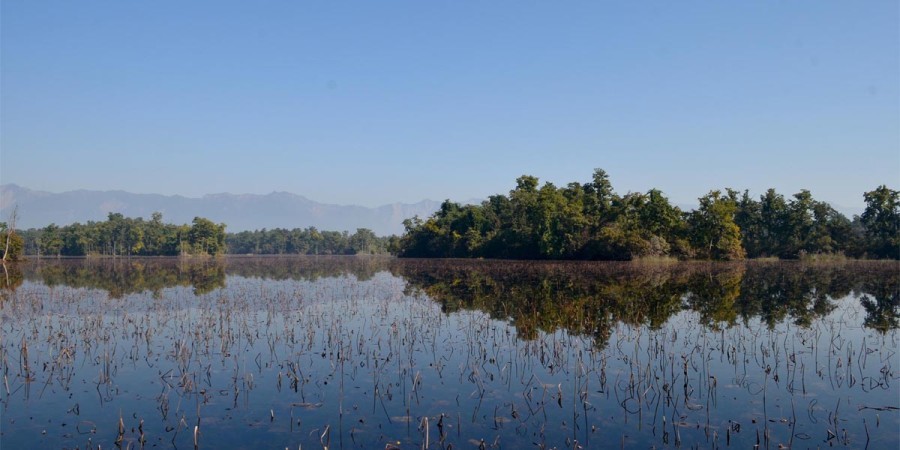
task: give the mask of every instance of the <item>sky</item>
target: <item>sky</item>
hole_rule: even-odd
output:
[[[362,2],[287,1],[123,2],[4,0],[0,5],[0,181],[52,192],[85,189],[200,196],[211,193],[293,192],[321,202],[365,205],[450,199],[462,201],[510,191],[519,175],[528,174],[558,185],[590,181],[594,167],[605,169],[619,194],[659,188],[675,203],[690,204],[710,190],[730,187],[759,195],[771,187],[788,196],[806,188],[816,197],[844,207],[862,208],[862,193],[883,184],[900,190],[900,13],[897,1],[607,2],[458,1]]]

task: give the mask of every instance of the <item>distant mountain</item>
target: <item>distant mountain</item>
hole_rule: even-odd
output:
[[[23,229],[46,226],[51,223],[66,225],[76,222],[105,221],[109,212],[117,212],[129,217],[142,217],[148,220],[153,212],[162,212],[165,223],[190,223],[196,215],[227,224],[230,232],[268,228],[303,228],[314,226],[321,230],[354,231],[358,228],[369,228],[379,235],[399,234],[403,232],[402,220],[413,216],[428,217],[439,208],[441,202],[426,200],[414,204],[394,203],[373,208],[350,205],[339,205],[319,203],[299,195],[283,192],[275,192],[264,195],[242,194],[216,194],[195,198],[149,194],[137,194],[121,191],[96,191],[82,190],[54,193],[33,190],[13,184],[0,185],[0,220],[6,220],[14,205],[18,205],[18,217],[17,228]]]

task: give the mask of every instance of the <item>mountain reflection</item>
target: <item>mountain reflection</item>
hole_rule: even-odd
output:
[[[573,333],[592,336],[603,346],[618,323],[657,329],[679,311],[694,310],[704,326],[725,328],[757,319],[768,328],[787,320],[806,327],[833,311],[842,297],[857,297],[865,313],[864,326],[884,332],[900,327],[900,266],[892,262],[851,262],[835,264],[806,264],[794,262],[684,263],[663,264],[454,260],[414,260],[379,257],[286,257],[202,259],[111,259],[43,260],[8,266],[0,276],[0,288],[15,289],[27,280],[51,286],[103,289],[113,298],[148,291],[159,297],[165,287],[191,287],[197,296],[226,287],[226,275],[275,280],[314,281],[321,278],[351,275],[362,282],[383,271],[406,280],[408,294],[424,294],[439,304],[444,312],[477,309],[514,324],[522,338],[535,338],[539,331],[552,332],[563,329]]]

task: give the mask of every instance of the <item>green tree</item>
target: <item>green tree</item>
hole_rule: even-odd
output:
[[[321,253],[324,246],[324,238],[319,230],[316,229],[316,227],[310,227],[306,230],[312,251],[312,253],[317,255]]]
[[[638,213],[638,220],[639,226],[650,245],[648,256],[663,256],[671,254],[681,257],[690,256],[691,250],[686,238],[687,224],[684,219],[684,215],[680,209],[670,204],[668,200],[659,189],[651,189],[645,196],[646,201],[642,205]]]
[[[377,237],[370,229],[364,228],[359,228],[349,239],[349,244],[353,253],[358,254],[370,254],[375,253],[377,246]]]
[[[742,236],[742,244],[746,251],[748,257],[755,258],[763,255],[763,241],[765,237],[765,229],[763,222],[761,208],[761,203],[750,197],[749,192],[745,190],[737,204],[737,210],[735,214],[735,223],[739,226]]]
[[[588,183],[584,186],[585,195],[585,214],[590,217],[595,219],[595,227],[598,228],[602,226],[604,222],[611,221],[613,218],[608,216],[616,196],[608,175],[603,169],[598,168],[593,171],[592,182]]]
[[[0,222],[0,240],[3,244],[3,261],[18,261],[22,259],[24,254],[24,239],[15,230],[11,228],[7,222]]]
[[[814,225],[810,235],[807,240],[809,251],[815,253],[840,253],[848,250],[853,237],[850,220],[825,202],[815,202],[812,210]]]
[[[202,254],[217,255],[225,252],[225,224],[217,224],[207,219],[199,217],[195,217],[193,221],[188,235],[190,245],[194,252]]]
[[[171,253],[167,249],[167,231],[165,226],[162,221],[162,215],[159,211],[151,214],[151,220],[144,224],[143,235],[143,249],[146,254],[154,255],[167,254]]]
[[[668,245],[657,236],[654,240],[656,248],[651,244],[652,232],[643,228],[643,219],[650,219],[647,209],[647,197],[639,193],[630,193],[620,197],[616,197],[612,203],[611,216],[615,219],[601,228],[599,235],[602,250],[600,254],[601,259],[629,260],[646,256],[662,256],[668,253],[669,249]]]
[[[690,215],[691,239],[700,256],[707,259],[728,260],[738,260],[745,258],[745,252],[742,246],[740,229],[733,219],[737,208],[736,201],[729,196],[723,196],[721,191],[715,190],[700,199],[700,207]]]
[[[540,220],[539,214],[538,193],[537,187],[539,182],[538,178],[532,176],[524,175],[516,179],[517,187],[511,191],[509,198],[512,209],[511,223],[506,238],[506,244],[511,257],[528,259],[537,258],[539,254],[538,245],[540,231],[538,227]]]
[[[782,239],[782,250],[780,256],[784,258],[796,258],[803,255],[809,251],[807,240],[808,240],[815,224],[812,210],[814,205],[814,201],[811,194],[808,190],[800,190],[802,191],[794,195],[794,199],[789,203],[786,216],[785,233]]]
[[[46,226],[42,231],[40,241],[40,250],[43,255],[53,255],[60,256],[64,243],[61,235],[60,228],[55,224],[51,224]]]
[[[777,193],[774,189],[770,189],[761,197],[760,204],[760,213],[761,219],[760,226],[759,247],[759,253],[755,256],[778,256],[783,254],[788,232],[788,207],[787,203],[782,195]]]
[[[860,218],[865,230],[868,241],[867,250],[872,257],[900,259],[900,192],[890,189],[884,184],[872,191],[864,193],[864,198],[867,206]]]
[[[652,189],[646,193],[616,194],[605,171],[596,168],[590,183],[570,183],[563,189],[547,183],[540,187],[538,178],[527,175],[519,177],[509,195],[492,195],[480,205],[461,205],[446,200],[434,215],[424,220],[416,218],[405,222],[406,233],[397,240],[399,256],[434,257],[476,257],[532,259],[581,259],[626,260],[648,256],[667,256],[727,260],[772,256],[796,258],[806,254],[846,252],[853,255],[861,254],[856,236],[882,236],[879,252],[893,254],[898,242],[882,243],[897,235],[896,228],[878,225],[889,221],[876,214],[854,225],[826,203],[815,201],[809,191],[798,192],[789,202],[772,188],[757,200],[751,198],[748,191],[713,191],[701,198],[698,210],[686,213],[671,205],[661,191]],[[868,197],[881,198],[871,192]]]
[[[130,219],[125,221],[123,232],[123,248],[128,255],[137,254],[143,250],[144,246],[143,237],[144,239],[144,232],[140,222],[139,222]]]
[[[122,253],[125,246],[126,236],[126,228],[124,214],[109,212],[107,221],[101,232],[106,237],[107,245],[111,255],[115,256]]]

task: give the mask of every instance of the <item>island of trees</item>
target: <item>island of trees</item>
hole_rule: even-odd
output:
[[[515,188],[508,195],[494,195],[479,205],[466,205],[445,201],[437,212],[426,220],[415,218],[405,221],[406,232],[399,242],[398,255],[406,257],[427,257],[538,259],[626,260],[660,257],[684,259],[725,260],[772,257],[794,259],[812,255],[842,255],[856,257],[900,259],[900,193],[882,186],[864,194],[866,211],[851,221],[828,204],[814,199],[809,191],[804,190],[787,199],[771,188],[758,199],[732,189],[714,190],[699,199],[699,208],[685,212],[671,204],[661,191],[652,189],[645,193],[616,194],[605,171],[596,169],[590,182],[583,184],[573,182],[560,189],[549,182],[539,186],[538,178],[526,175],[517,179]]]
[[[353,233],[305,228],[226,232],[226,226],[198,216],[189,226],[163,223],[161,213],[154,213],[149,221],[110,212],[108,220],[17,231],[13,221],[0,224],[0,240],[5,261],[18,259],[24,254],[47,256],[79,256],[100,255],[123,256],[255,254],[312,254],[331,255],[392,253],[401,257],[454,258],[620,260],[659,258],[717,260],[738,260],[746,258],[770,258],[793,259],[815,256],[900,259],[900,193],[883,185],[863,195],[867,207],[861,215],[849,219],[824,202],[818,201],[805,189],[788,199],[771,188],[757,199],[733,189],[714,190],[699,199],[699,208],[686,212],[671,204],[659,189],[621,195],[615,192],[605,171],[596,168],[591,181],[583,184],[574,182],[560,188],[527,175],[518,178],[510,195],[493,195],[479,205],[463,205],[446,200],[435,214],[424,220],[417,217],[405,221],[405,235],[380,237],[364,227]]]

